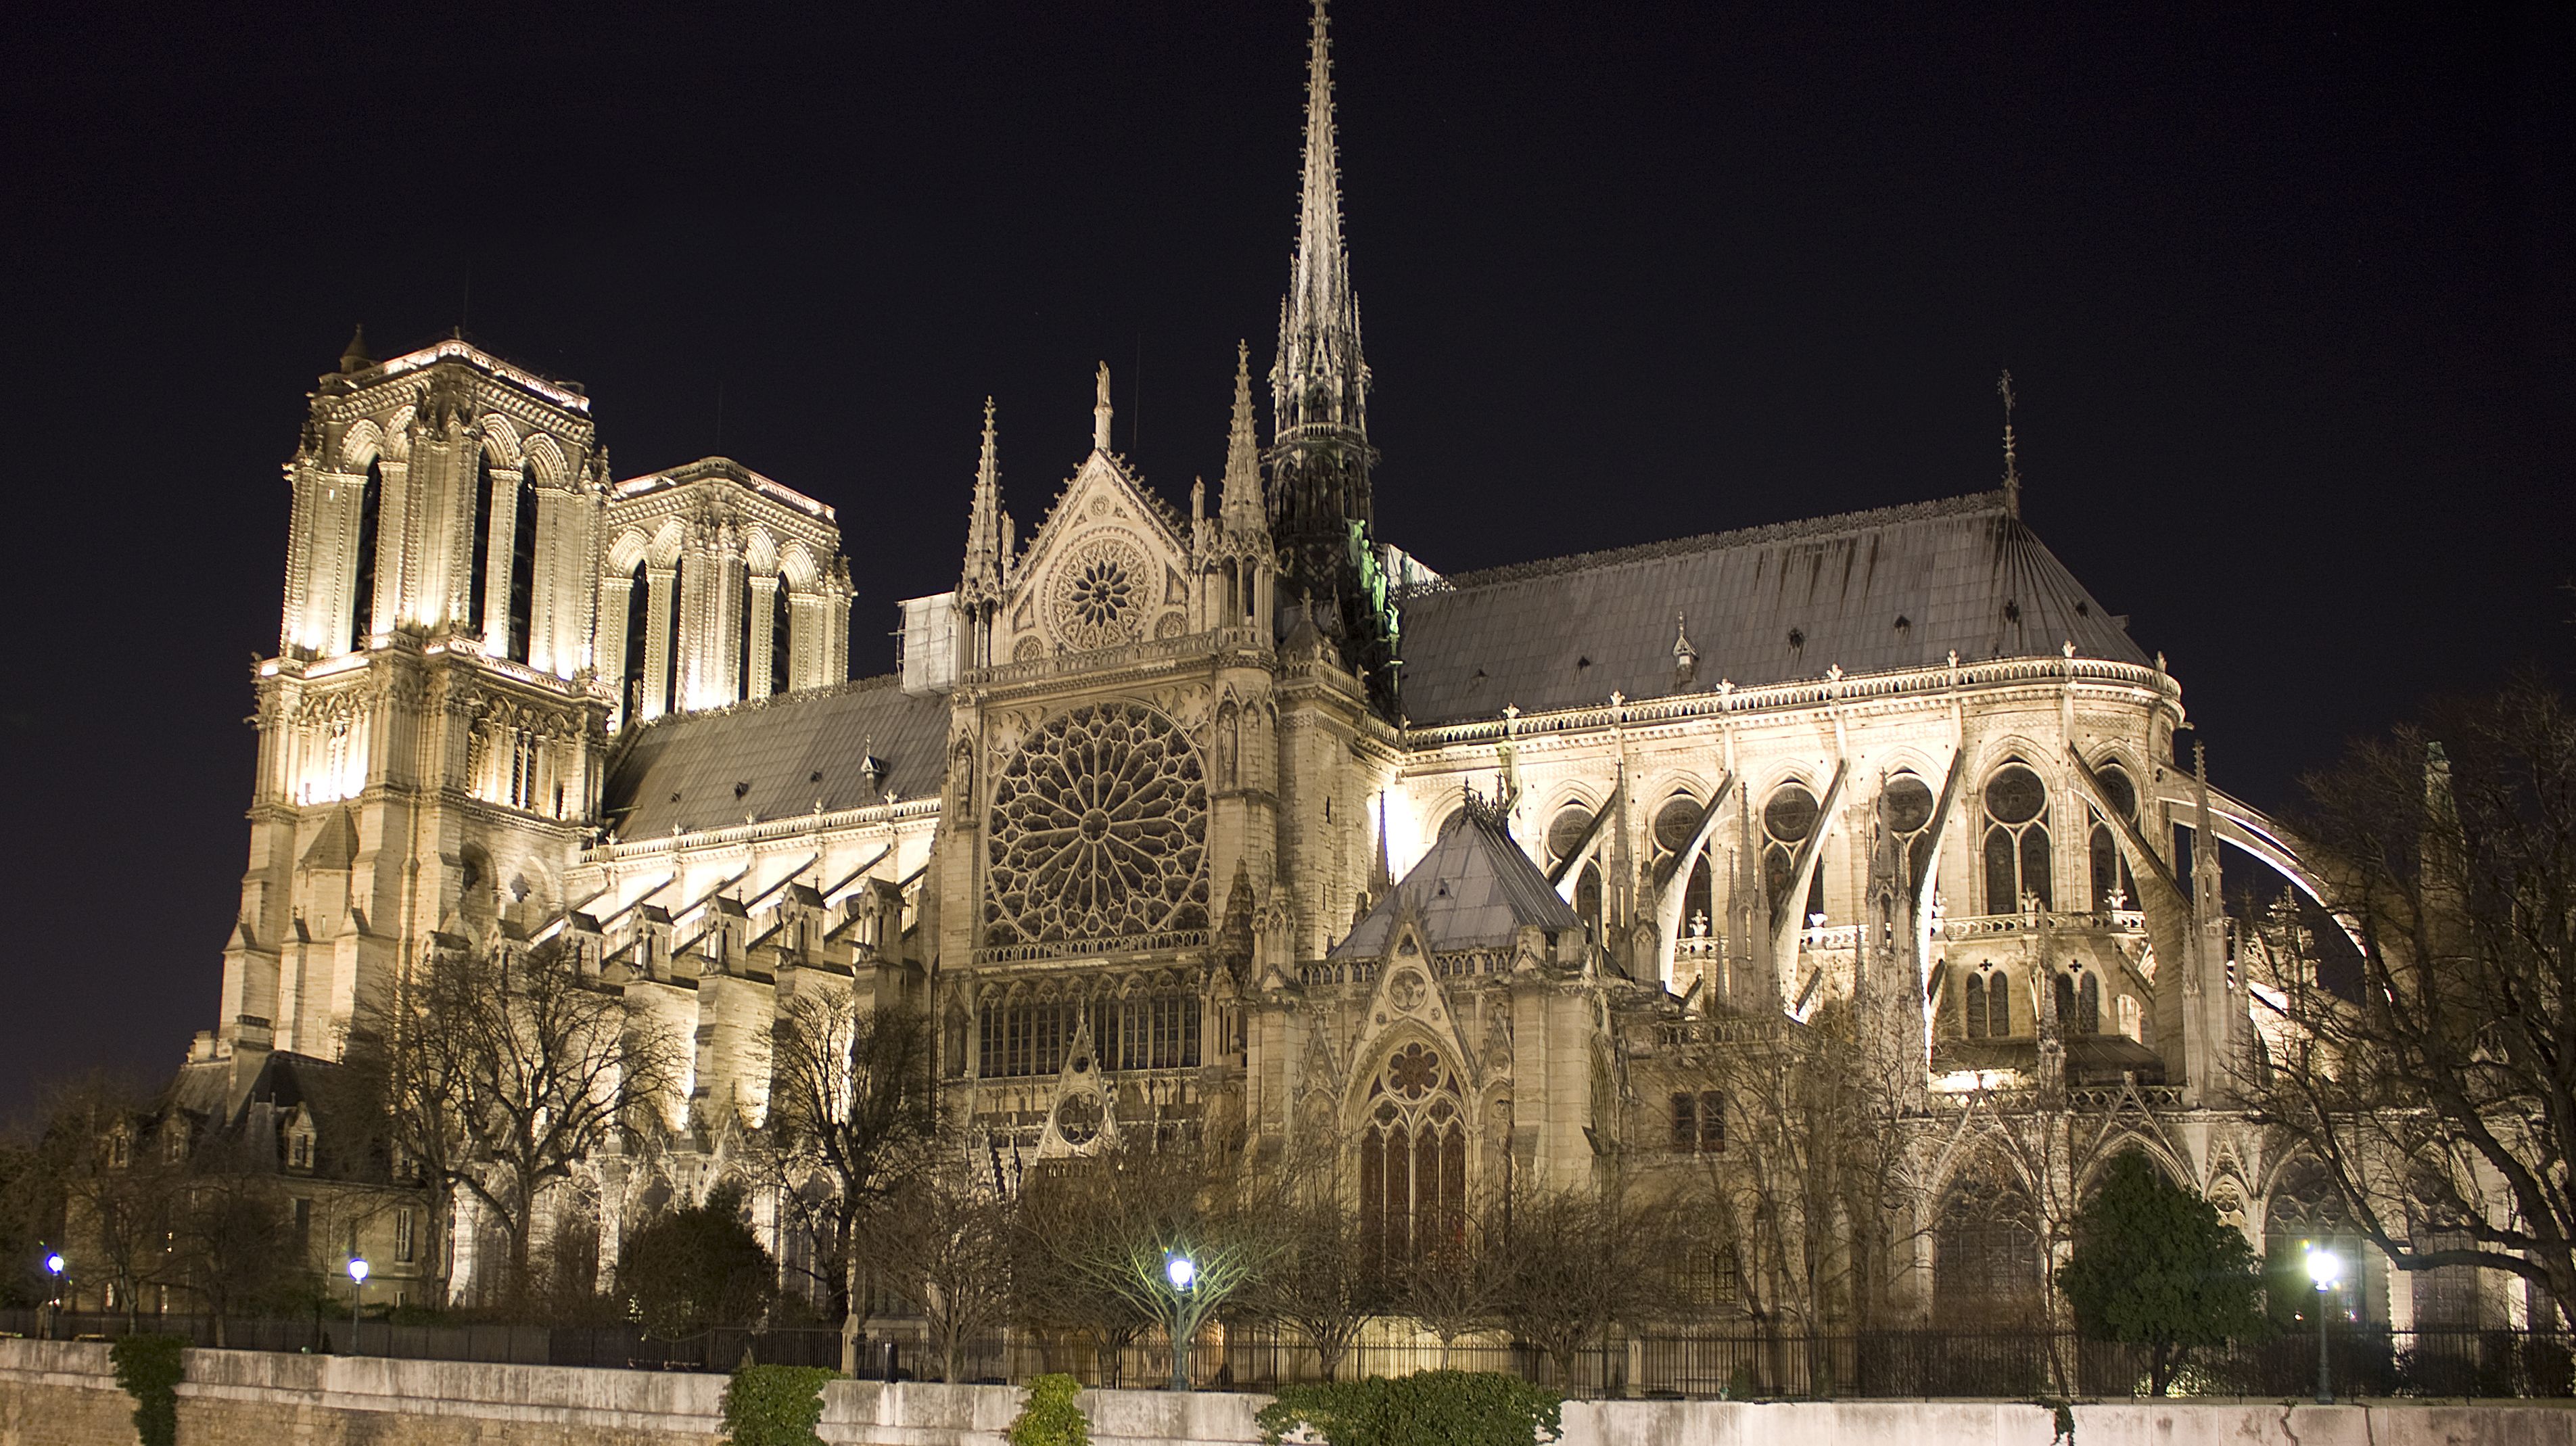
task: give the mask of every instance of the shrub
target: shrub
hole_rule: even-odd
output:
[[[1077,1401],[1081,1385],[1072,1375],[1058,1373],[1041,1375],[1029,1382],[1027,1403],[1005,1433],[1012,1446],[1091,1446],[1088,1420]]]
[[[1303,1426],[1332,1446],[1536,1446],[1561,1436],[1561,1395],[1513,1376],[1501,1373],[1440,1370],[1399,1378],[1373,1378],[1325,1384],[1288,1386],[1256,1416],[1266,1446],[1279,1446],[1289,1432]]]
[[[823,1409],[821,1390],[825,1382],[837,1378],[838,1372],[820,1368],[746,1364],[733,1373],[723,1397],[723,1414],[728,1446],[822,1446],[815,1429]]]
[[[184,1373],[182,1353],[188,1343],[183,1336],[142,1334],[123,1337],[110,1348],[116,1382],[137,1401],[132,1418],[142,1446],[174,1446],[176,1435],[176,1388]]]

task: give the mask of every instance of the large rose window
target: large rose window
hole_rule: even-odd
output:
[[[1027,739],[996,781],[987,840],[990,872],[985,919],[988,947],[1144,937],[1207,928],[1205,783],[1196,753],[1173,723],[1141,705],[1112,704],[1078,709],[1052,718]]]

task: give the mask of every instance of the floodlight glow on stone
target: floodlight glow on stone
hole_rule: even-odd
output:
[[[1194,1282],[1196,1271],[1195,1263],[1187,1255],[1175,1254],[1167,1259],[1166,1274],[1175,1291],[1187,1291]]]

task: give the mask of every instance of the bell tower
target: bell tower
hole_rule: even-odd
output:
[[[364,1010],[440,931],[489,943],[557,905],[560,870],[596,812],[610,698],[594,672],[599,525],[609,488],[586,397],[578,385],[548,380],[453,338],[385,362],[372,359],[360,334],[314,392],[298,449],[284,469],[291,501],[279,650],[256,667],[259,755],[240,915],[228,944],[216,1051],[281,1049],[332,1058]]]

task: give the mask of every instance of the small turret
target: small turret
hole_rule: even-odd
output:
[[[364,370],[373,365],[375,361],[365,342],[362,323],[354,329],[353,334],[339,360],[339,369],[342,374],[352,374]]]

